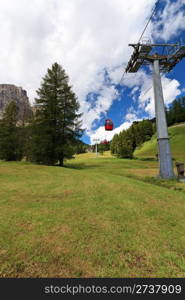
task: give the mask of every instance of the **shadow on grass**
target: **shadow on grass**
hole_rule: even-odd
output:
[[[80,170],[92,168],[98,168],[102,167],[98,164],[96,165],[97,164],[90,165],[82,163],[79,163],[75,164],[65,164],[64,166],[65,168],[74,169]]]
[[[178,179],[176,177],[173,179],[162,179],[158,177],[154,177],[146,176],[142,178],[143,177],[138,177],[137,175],[129,174],[127,174],[126,177],[135,179],[139,181],[147,183],[158,186],[169,189],[182,192],[185,192],[184,188],[182,187],[176,186],[177,182],[178,184]]]
[[[147,157],[143,158],[136,158],[140,161],[157,161],[157,159],[153,157]]]

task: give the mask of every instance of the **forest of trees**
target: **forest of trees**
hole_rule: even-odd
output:
[[[86,153],[86,152],[91,151],[91,146],[87,144],[80,140],[77,140],[74,147],[75,154]]]
[[[185,97],[181,97],[179,98],[174,100],[168,109],[166,109],[166,113],[168,126],[170,126],[176,123],[185,122]]]
[[[55,63],[51,68],[47,70],[47,73],[43,79],[40,87],[37,92],[38,97],[35,100],[36,113],[25,123],[18,124],[18,110],[15,102],[13,100],[6,108],[2,120],[0,120],[0,159],[8,161],[16,161],[25,158],[29,161],[41,164],[50,165],[58,165],[63,166],[65,159],[72,158],[75,153],[83,153],[91,150],[96,151],[91,146],[84,143],[79,139],[83,133],[80,120],[81,114],[78,113],[79,108],[79,104],[75,95],[69,83],[69,79],[64,70],[59,64]],[[151,139],[156,130],[155,119],[149,120],[135,121],[128,130],[124,130],[118,134],[115,134],[111,142],[104,141],[98,145],[98,150],[102,155],[104,151],[111,150],[112,154],[120,158],[133,158],[134,150],[144,142]],[[170,106],[166,110],[166,114],[168,126],[181,122],[185,122],[185,96],[174,100]]]
[[[2,120],[0,120],[0,159],[3,159],[7,161],[12,161],[21,160],[24,154],[25,131],[24,126],[16,126],[17,122],[17,117],[18,111],[16,103],[13,101],[8,105],[7,106]]]
[[[134,150],[144,142],[151,139],[152,135],[156,132],[155,117],[154,119],[135,122],[133,122],[132,126],[128,129],[123,131],[118,134],[114,135],[113,140],[112,138],[110,149],[112,154],[113,154],[120,158],[133,158]],[[166,111],[167,124],[170,126],[177,123],[185,122],[185,97],[180,97],[182,98],[175,99]]]
[[[125,130],[124,130],[118,134],[115,134],[111,142],[111,146],[110,147],[111,153],[115,155],[120,158],[133,158],[133,153],[136,148],[144,142],[150,139],[154,133],[155,131],[155,124],[150,120],[142,120],[144,121],[133,122],[133,123],[129,129]]]
[[[79,108],[79,104],[75,95],[69,83],[69,79],[62,67],[58,64],[54,63],[51,68],[47,70],[47,73],[43,79],[40,87],[37,92],[38,97],[35,100],[36,112],[25,126],[17,126],[17,109],[16,104],[13,100],[6,108],[3,118],[0,122],[0,159],[9,161],[20,160],[24,157],[29,161],[41,164],[50,165],[58,164],[63,167],[64,160],[72,157],[75,152],[80,146],[79,139],[82,135],[83,131],[79,120],[81,116],[78,112]]]
[[[105,140],[103,141],[102,142],[98,144],[98,152],[102,155],[103,155],[105,151],[109,151],[110,149],[110,142]],[[92,149],[95,153],[96,149],[95,151],[96,148],[95,145],[93,145]]]

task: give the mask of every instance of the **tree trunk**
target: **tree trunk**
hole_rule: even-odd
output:
[[[59,160],[59,166],[63,167],[64,165],[64,160],[63,155]]]

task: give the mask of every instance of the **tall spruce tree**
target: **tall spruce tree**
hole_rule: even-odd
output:
[[[21,160],[23,155],[22,149],[20,128],[16,126],[17,122],[18,113],[18,109],[16,104],[14,100],[7,105],[1,121],[0,122],[0,159],[2,159],[8,161],[12,161]]]
[[[64,159],[71,158],[75,150],[74,146],[77,140],[81,135],[83,131],[81,128],[81,123],[78,119],[82,116],[78,112],[79,108],[79,104],[75,95],[69,83],[69,79],[64,70],[58,63],[54,63],[51,68],[47,70],[47,73],[43,79],[40,87],[37,92],[38,98],[36,99],[36,104],[37,110],[32,124],[31,147],[30,161],[31,160],[42,164],[53,165],[57,163],[62,167],[64,163]]]

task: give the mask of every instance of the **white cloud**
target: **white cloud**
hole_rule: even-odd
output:
[[[97,129],[96,132],[93,133],[92,132],[90,136],[91,140],[91,144],[95,144],[96,142],[95,143],[94,139],[99,139],[100,142],[106,139],[108,141],[112,140],[112,139],[115,134],[119,134],[122,130],[126,130],[127,129],[131,126],[132,122],[128,121],[127,121],[123,123],[118,127],[111,131],[105,131],[105,128],[102,126]]]
[[[135,97],[134,93],[140,89],[140,95],[138,99],[138,111],[134,111],[133,105],[128,109],[127,113],[124,117],[124,121],[121,125],[110,132],[106,133],[104,127],[100,127],[94,132],[89,130],[89,134],[91,138],[91,142],[93,145],[93,138],[99,138],[100,141],[106,139],[110,141],[113,138],[114,134],[121,132],[121,131],[130,127],[134,121],[138,121],[142,119],[138,116],[139,112],[143,111],[147,112],[149,117],[152,118],[156,115],[155,114],[154,97],[152,83],[152,79],[151,75],[148,75],[142,71],[139,72],[133,75],[132,73],[126,80],[126,85],[132,88],[133,95],[131,96]],[[165,105],[167,106],[181,93],[180,88],[180,84],[177,80],[168,78],[162,75],[162,81],[164,101]]]
[[[181,92],[179,86],[180,88],[180,84],[177,80],[173,79],[170,79],[164,76],[162,78],[162,82],[164,101],[165,105],[168,106]],[[154,99],[153,88],[152,86],[145,94],[144,90],[143,88],[139,98],[140,106],[144,108],[147,113],[148,111],[148,113],[150,117],[154,117],[155,113]]]
[[[1,9],[0,13],[1,23],[0,31],[1,41],[0,54],[1,58],[0,71],[0,82],[16,84],[26,89],[32,102],[34,98],[35,91],[40,85],[41,79],[53,62],[57,61],[64,67],[69,77],[74,90],[78,97],[83,114],[83,126],[87,128],[89,133],[92,133],[93,122],[100,119],[110,108],[115,98],[115,87],[105,80],[105,68],[108,73],[113,84],[118,83],[132,51],[128,44],[132,42],[137,42],[146,23],[146,19],[150,16],[155,0],[95,0],[91,1],[83,0],[13,0],[6,1],[0,0]],[[184,19],[183,12],[178,11],[177,6],[179,7],[183,0],[177,0],[178,4],[173,6],[167,1],[167,12],[163,12],[162,19],[169,26],[164,26],[162,34],[169,37],[174,35],[181,26]],[[147,89],[151,84],[151,78],[143,70],[135,74],[127,74],[123,80],[123,84],[133,89],[131,93],[133,99],[138,88],[142,91]],[[173,80],[171,84],[168,79],[169,87],[164,94],[168,92],[167,99],[171,99],[179,90],[178,82]],[[88,93],[99,93],[93,106],[85,100]],[[127,127],[130,123],[125,121],[118,129]],[[147,111],[152,113],[152,104],[148,104]],[[139,101],[144,102],[147,97],[140,97]],[[173,25],[174,20],[179,20]],[[158,33],[154,31],[156,38]]]
[[[89,106],[86,106],[84,112],[84,121],[87,130],[90,130],[92,126],[94,121],[99,120],[102,113],[106,113],[110,108],[114,99],[117,97],[117,92],[113,86],[103,86],[97,99],[96,104],[93,108],[89,108]]]
[[[91,144],[95,144],[94,138],[95,139],[99,139],[100,142],[106,139],[107,141],[111,141],[113,137],[115,134],[119,134],[122,130],[126,130],[127,129],[131,126],[134,121],[137,121],[142,120],[137,116],[137,112],[133,110],[135,109],[132,107],[130,107],[127,112],[126,116],[124,118],[124,122],[119,126],[115,128],[111,131],[106,131],[104,127],[104,126],[99,127],[98,129],[94,131],[90,131],[89,133],[91,140]]]
[[[138,118],[136,114],[134,113],[132,113],[128,112],[125,117],[125,120],[132,123],[133,122],[137,120],[138,120]]]
[[[91,1],[83,0],[34,0],[30,1],[24,0],[16,0],[8,1],[0,0],[1,8],[0,16],[1,18],[1,25],[0,29],[1,41],[0,56],[1,54],[0,77],[0,81],[6,83],[12,83],[19,85],[28,90],[28,94],[32,102],[35,95],[35,90],[39,87],[41,79],[45,74],[47,69],[53,62],[57,61],[62,64],[70,78],[71,82],[80,102],[81,106],[83,112],[87,113],[89,106],[85,101],[86,95],[90,92],[99,91],[100,95],[96,104],[97,110],[91,109],[92,117],[89,110],[88,117],[84,115],[84,125],[91,126],[90,121],[86,124],[87,119],[93,121],[93,116],[97,118],[109,108],[115,96],[112,94],[112,99],[108,98],[108,104],[105,103],[106,90],[112,92],[112,87],[107,87],[101,73],[104,68],[111,69],[126,63],[132,50],[128,46],[128,42],[135,42],[138,38],[145,23],[147,17],[150,13],[155,0],[132,0],[128,1],[116,0],[95,0]],[[119,70],[117,77],[121,77],[124,68]]]
[[[185,2],[184,0],[178,0],[175,2],[173,2],[169,0],[162,0],[167,3],[166,4],[165,9],[161,12],[160,10],[160,15],[158,14],[157,18],[161,19],[153,23],[152,32],[153,30],[153,36],[156,41],[158,38],[163,39],[166,43],[170,38],[174,38],[180,31],[185,29],[185,12],[183,8],[183,6]]]

